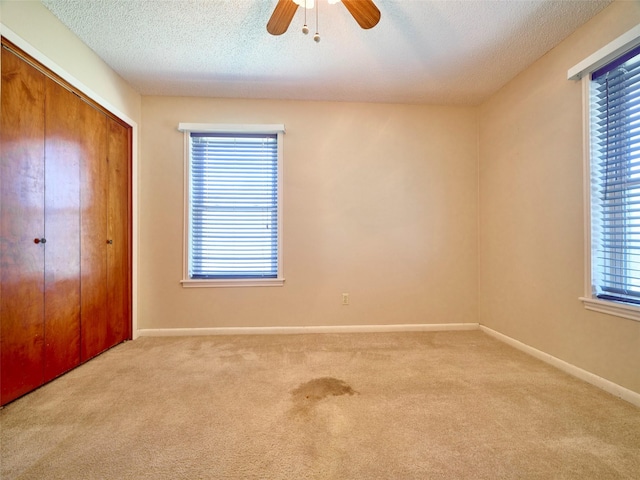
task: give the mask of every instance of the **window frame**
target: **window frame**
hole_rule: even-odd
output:
[[[283,209],[283,137],[285,133],[285,128],[283,124],[215,124],[193,123],[179,123],[178,128],[184,134],[184,174],[183,269],[181,284],[184,288],[199,287],[250,287],[283,286],[285,281],[283,273],[282,245]],[[262,134],[277,135],[277,256],[277,276],[273,278],[219,278],[197,279],[189,278],[189,259],[191,239],[190,234],[190,179],[191,147],[190,134],[194,133],[245,134]]]
[[[591,169],[591,109],[590,102],[592,73],[640,45],[640,24],[625,33],[567,71],[568,80],[581,81],[582,93],[583,127],[583,188],[584,222],[584,295],[580,299],[585,309],[638,321],[640,321],[640,305],[618,301],[596,298],[592,275],[592,256],[593,252],[592,239],[592,193],[591,184],[592,180]]]

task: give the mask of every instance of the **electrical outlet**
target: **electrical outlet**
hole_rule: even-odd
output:
[[[342,293],[342,305],[349,305],[349,293]]]

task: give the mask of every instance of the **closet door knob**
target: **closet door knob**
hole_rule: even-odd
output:
[[[33,240],[35,244],[44,243],[42,244],[46,243],[46,238],[37,238]]]
[[[107,244],[111,245],[112,243],[113,245],[113,241],[114,240],[111,239],[107,240]]]

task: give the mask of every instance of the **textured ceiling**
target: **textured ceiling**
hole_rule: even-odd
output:
[[[265,27],[278,0],[42,0],[43,4],[139,92],[144,95],[163,95],[446,104],[478,104],[609,4],[612,0],[464,0],[374,0],[381,12],[381,22],[371,30],[361,29],[342,4],[329,5],[323,0],[319,4],[319,31],[322,41],[317,44],[311,39],[315,29],[315,10],[306,12],[311,34],[303,36],[304,9],[299,7],[288,31],[279,37],[268,35]]]

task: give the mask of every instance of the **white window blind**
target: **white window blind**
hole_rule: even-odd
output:
[[[277,134],[190,132],[189,193],[189,252],[188,267],[190,279],[254,279],[278,277],[278,138]]]
[[[591,77],[590,120],[591,141],[592,215],[592,277],[595,296],[601,299],[640,303],[640,48],[636,48],[594,72]]]

